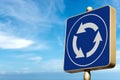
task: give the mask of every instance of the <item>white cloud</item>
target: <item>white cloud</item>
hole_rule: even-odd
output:
[[[44,1],[40,1],[36,2],[37,1],[33,1],[19,0],[21,1],[15,0],[10,1],[8,0],[2,0],[1,2],[0,0],[1,5],[0,3],[0,15],[5,16],[10,16],[22,21],[27,23],[29,24],[33,24],[33,25],[37,24],[41,24],[45,23],[43,24],[47,25],[45,24],[56,23],[54,22],[59,23],[60,19],[56,16],[56,12],[61,12],[61,13],[63,12],[65,7],[64,5],[64,1],[62,0],[56,1],[48,0]]]
[[[32,43],[33,45],[33,41],[21,38],[15,37],[15,36],[1,35],[0,33],[0,48],[3,49],[19,49],[29,47]]]
[[[17,38],[22,37],[27,37],[27,39],[30,38],[34,40],[37,40],[39,35],[39,37],[42,37],[39,40],[43,38],[44,36],[45,35],[49,35],[49,29],[51,32],[51,27],[52,27],[56,24],[60,25],[64,22],[62,18],[58,16],[58,13],[62,13],[64,10],[65,6],[64,5],[64,1],[62,0],[56,1],[49,0],[43,1],[39,0],[41,1],[21,0],[20,1],[16,0],[8,1],[10,0],[0,0],[0,16],[5,19],[4,20],[0,20],[0,31],[7,32],[5,33],[10,34],[17,37]],[[39,44],[41,45],[35,45],[36,48],[33,49],[44,49],[48,48],[45,44],[41,43]],[[53,35],[53,34],[54,33],[50,34]],[[42,33],[43,33],[45,34],[41,34]],[[61,43],[60,45],[62,45]],[[34,46],[33,44],[32,46]]]
[[[50,49],[50,48],[49,44],[45,43],[45,41],[38,41],[40,42],[35,42],[33,45],[26,49],[24,49],[30,51],[33,50],[31,51],[40,50],[46,50]],[[46,40],[46,42],[47,42],[47,41]]]
[[[8,72],[4,71],[0,71],[0,74],[4,75],[5,74]]]
[[[117,55],[116,56],[118,61],[120,62],[119,58],[120,60],[120,50],[118,50],[116,51]]]
[[[115,72],[119,72],[120,70],[120,64],[117,64],[113,69],[107,70],[110,71]]]
[[[116,71],[120,71],[120,64],[116,65],[115,69]]]
[[[120,45],[120,39],[117,39],[117,45]]]
[[[0,49],[20,49],[24,50],[24,48],[29,51],[32,50],[42,50],[46,51],[50,48],[49,45],[50,40],[45,40],[47,36],[48,37],[54,34],[55,33],[51,33],[51,27],[55,27],[54,26],[63,24],[64,21],[63,20],[61,16],[59,16],[64,10],[65,6],[64,5],[64,0],[58,0],[60,1],[54,0],[55,1],[49,0],[44,0],[46,1],[38,0],[39,1],[31,0],[11,0],[13,1],[7,0],[0,0],[0,32],[2,31],[5,33],[1,35],[0,36]],[[41,56],[35,55],[21,55],[21,57],[17,54],[16,53],[18,52],[14,53],[20,57],[15,57],[18,59],[23,59],[23,61],[28,61],[34,64],[34,62],[38,62],[42,63],[41,69],[43,70],[44,69],[47,71],[57,71],[62,70],[59,68],[62,68],[62,61],[60,60],[55,59],[55,60],[44,61],[43,64],[41,61],[43,58]],[[60,41],[60,45],[62,45],[60,40],[57,41]],[[50,68],[46,68],[49,67],[50,65]],[[43,34],[43,33],[47,33],[45,34]],[[41,35],[41,31],[42,33]],[[24,68],[23,70],[25,70]],[[9,72],[8,70],[7,72]],[[50,32],[50,35],[49,34]],[[19,73],[19,70],[18,71]]]
[[[120,2],[117,0],[111,0],[112,5],[113,5],[119,10],[120,10],[119,6],[120,4]],[[119,12],[120,11],[118,11],[118,12]]]
[[[41,64],[40,69],[41,67],[41,71],[46,72],[61,72],[63,69],[63,60],[59,59],[50,59],[52,60],[45,61],[45,62]]]
[[[117,23],[116,28],[119,29],[120,29],[120,22],[119,24],[120,18],[120,7],[119,9],[120,5],[120,2],[117,0],[111,0],[111,2],[113,6],[116,10],[116,20],[117,18],[116,23]]]
[[[7,0],[3,1],[5,0],[1,1],[0,1],[2,4],[0,6],[1,8],[0,13],[1,11],[1,15],[14,17],[15,18],[29,23],[32,22],[34,23],[34,21],[35,23],[37,18],[38,20],[39,11],[35,4],[33,2],[29,1],[29,2],[23,0],[17,1],[19,0],[13,0],[11,1]]]
[[[30,73],[30,69],[27,67],[22,68],[19,72],[24,73]]]
[[[103,71],[108,72],[110,71],[113,72],[119,72],[120,70],[120,57],[119,53],[120,55],[120,50],[117,50],[116,53],[116,66],[113,68],[106,70]]]
[[[29,53],[29,55],[27,52],[26,54],[22,54],[18,55],[19,54],[15,55],[12,55],[12,57],[17,58],[18,60],[18,58],[30,61],[37,63],[39,63],[43,58],[40,56],[33,54]]]
[[[31,73],[30,68],[28,67],[24,67],[20,69],[12,72],[13,73],[22,74]]]
[[[26,54],[28,53],[24,54],[19,54],[11,55],[11,57],[18,58],[25,58],[26,60],[26,57],[33,56],[32,54]]]
[[[32,65],[31,66],[29,65],[23,65],[23,66],[19,68],[15,68],[14,70],[6,71],[8,70],[0,71],[0,74],[11,73],[15,73],[19,74],[23,73],[27,73],[40,72],[62,72],[63,70],[63,61],[60,59],[50,59],[52,60],[47,60],[36,64],[31,62]],[[33,60],[38,60],[40,59],[36,57],[36,59],[34,58]]]
[[[42,57],[38,56],[32,56],[34,57],[30,57],[27,59],[35,62],[40,62],[42,59]]]
[[[62,48],[64,46],[64,42],[63,44],[64,39],[63,41],[60,37],[56,38],[58,39],[58,43]]]
[[[119,32],[117,35],[116,45],[117,53],[119,52],[120,54],[120,41]]]

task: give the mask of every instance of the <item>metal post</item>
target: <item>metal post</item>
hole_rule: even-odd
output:
[[[87,7],[87,10],[86,11],[88,12],[93,10],[93,8],[91,7]]]
[[[85,72],[84,70],[84,80],[91,80],[91,75],[90,70],[86,70]]]
[[[84,73],[84,80],[91,80],[91,75],[90,70],[85,70]],[[87,7],[87,11],[86,9],[87,12],[92,11],[92,7]]]

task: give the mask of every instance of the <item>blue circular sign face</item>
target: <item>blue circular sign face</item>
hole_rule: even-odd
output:
[[[108,35],[107,27],[104,20],[98,15],[94,14],[88,14],[86,15],[85,15],[79,18],[73,25],[68,34],[66,48],[67,46],[67,53],[69,57],[72,62],[73,63],[78,66],[87,66],[92,64],[98,60],[102,54],[105,48],[107,43]]]

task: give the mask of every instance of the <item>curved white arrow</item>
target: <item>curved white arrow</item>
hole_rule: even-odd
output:
[[[99,30],[93,42],[95,42],[95,44],[93,48],[88,52],[87,53],[87,57],[90,57],[93,53],[94,55],[94,53],[97,49],[99,45],[100,41],[102,41],[101,34],[100,36]]]
[[[77,32],[77,34],[86,32],[85,28],[86,29],[87,28],[91,28],[95,31],[97,31],[98,30],[98,26],[96,24],[92,23],[88,23],[82,24],[82,22]],[[94,53],[97,49],[99,45],[100,41],[102,41],[101,34],[100,36],[99,30],[98,32],[93,42],[95,43],[94,47],[88,52],[87,51],[87,56],[86,57],[90,57],[93,53],[94,55]],[[73,39],[73,44],[72,42],[73,49],[76,55],[76,59],[77,58],[85,57],[82,50],[80,47],[78,50],[77,45],[77,36],[74,36]]]
[[[83,52],[81,48],[78,50],[77,47],[77,43],[76,45],[77,40],[77,36],[74,36],[73,39],[73,44],[72,42],[74,53],[75,51],[76,57],[76,58],[80,58],[85,56],[84,55]]]
[[[85,28],[86,29],[87,28],[91,28],[95,31],[97,31],[98,27],[96,24],[90,22],[88,23],[82,24],[82,22],[77,32],[77,34],[86,32]]]

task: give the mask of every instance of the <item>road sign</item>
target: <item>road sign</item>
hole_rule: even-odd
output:
[[[115,61],[116,51],[116,14],[115,9],[110,6],[104,6],[104,7],[82,14],[69,18],[67,21],[66,37],[65,44],[65,53],[64,66],[64,70],[68,72],[77,72],[87,70],[94,70],[101,69],[110,68],[114,67],[116,60]]]

